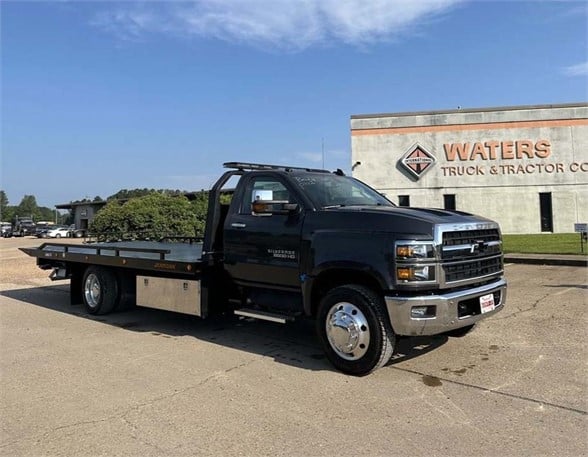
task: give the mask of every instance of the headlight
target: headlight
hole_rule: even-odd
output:
[[[396,282],[401,283],[430,282],[435,281],[436,262],[435,261],[435,252],[433,242],[423,242],[412,240],[400,240],[395,243]]]
[[[397,274],[397,281],[431,281],[435,280],[435,268],[432,266],[398,266],[396,270]]]
[[[425,243],[421,243],[398,241],[400,242],[396,242],[396,257],[400,259],[425,259],[434,257],[433,246],[431,242],[431,244]]]

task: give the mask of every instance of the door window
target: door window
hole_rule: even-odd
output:
[[[272,201],[288,203],[295,203],[290,192],[283,183],[276,179],[272,178],[263,178],[255,178],[250,181],[245,190],[244,201],[241,210],[241,214],[251,214],[251,204],[255,201],[261,200],[268,201]]]

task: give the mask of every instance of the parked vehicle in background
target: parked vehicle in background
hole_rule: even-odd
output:
[[[74,238],[81,238],[86,236],[86,230],[82,229],[76,229],[75,224],[71,224],[69,227],[70,237]]]
[[[23,237],[24,236],[30,236],[35,235],[36,227],[32,217],[22,217],[16,216],[12,231],[13,236]]]
[[[0,236],[6,238],[8,238],[12,236],[12,224],[7,222],[0,222]]]
[[[78,238],[82,238],[87,236],[87,231],[83,229],[77,229],[73,231],[72,237]]]
[[[49,238],[55,238],[70,237],[71,235],[70,229],[67,227],[60,226],[58,227],[54,227],[46,231],[46,237]]]
[[[47,238],[47,233],[49,229],[47,228],[45,229],[43,229],[37,230],[35,236],[38,238]]]
[[[36,224],[35,231],[35,236],[39,238],[46,238],[46,235],[47,231],[55,227],[55,224],[52,222],[41,221]]]

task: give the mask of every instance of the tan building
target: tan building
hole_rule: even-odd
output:
[[[588,103],[513,107],[351,116],[352,167],[354,176],[376,188],[393,201],[404,206],[421,206],[452,209],[478,214],[500,222],[503,233],[573,232],[575,223],[588,223]]]

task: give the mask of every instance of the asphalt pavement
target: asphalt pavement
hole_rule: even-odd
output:
[[[442,336],[399,339],[392,362],[369,376],[358,378],[338,373],[325,359],[310,321],[281,325],[246,319],[198,319],[169,312],[143,308],[102,316],[88,316],[82,307],[69,305],[68,281],[51,282],[18,247],[38,245],[38,240],[0,240],[0,456],[7,456],[195,456],[387,456],[486,456],[588,456],[588,391],[586,329],[588,325],[588,269],[574,266],[516,264],[507,257],[505,267],[509,288],[505,310],[485,320],[463,339]]]

